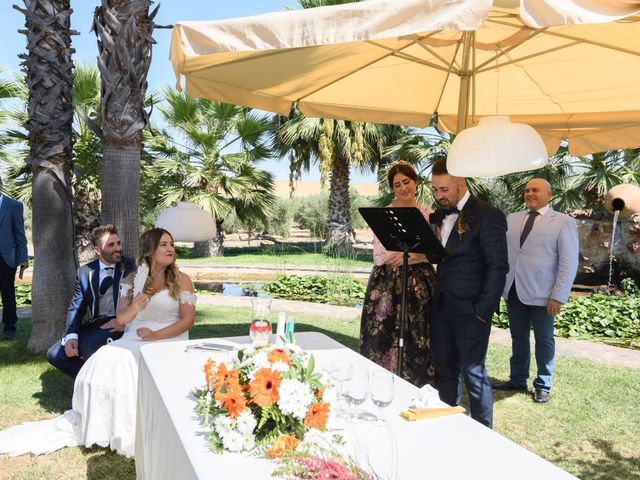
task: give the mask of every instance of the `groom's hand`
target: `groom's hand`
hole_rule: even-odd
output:
[[[99,328],[104,329],[109,329],[110,332],[120,332],[124,331],[124,325],[120,324],[115,317],[104,324]]]
[[[71,339],[67,340],[64,347],[66,356],[69,357],[76,357],[79,355],[78,344],[78,340],[76,339]]]

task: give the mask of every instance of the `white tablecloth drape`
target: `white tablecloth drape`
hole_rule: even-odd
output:
[[[398,415],[416,394],[416,387],[396,377],[394,402],[386,409],[388,425],[382,426],[362,422],[346,424],[346,436],[354,439],[360,461],[367,462],[385,478],[408,479],[514,479],[569,479],[573,476],[462,414],[408,423]],[[272,462],[245,454],[225,453],[221,455],[214,454],[208,447],[205,436],[207,432],[199,423],[194,411],[195,402],[189,391],[204,384],[203,365],[207,358],[216,354],[195,350],[184,351],[187,345],[201,340],[146,345],[141,349],[138,400],[136,451],[135,455],[137,478],[141,480],[208,479],[251,479],[268,478],[273,468]],[[351,361],[354,367],[374,371],[380,367],[321,333],[296,333],[297,344],[314,354],[319,369],[337,360]],[[227,339],[210,339],[215,342],[248,343],[248,337],[234,337]]]

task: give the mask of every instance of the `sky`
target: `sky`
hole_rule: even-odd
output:
[[[199,20],[213,20],[255,15],[281,10],[286,7],[299,7],[295,0],[166,0],[162,2],[154,22],[158,25],[171,25],[178,21]],[[20,60],[17,56],[26,51],[26,38],[17,31],[26,27],[23,14],[13,8],[13,3],[23,7],[24,3],[20,0],[0,0],[0,17],[2,25],[0,29],[0,68],[12,72],[20,72]],[[74,61],[93,63],[97,55],[97,44],[95,34],[90,31],[95,7],[100,4],[100,0],[72,0],[71,5],[74,11],[71,17],[72,28],[80,33],[72,38],[72,45],[75,50]],[[171,34],[171,29],[155,29],[153,36],[157,43],[153,48],[153,57],[148,77],[149,91],[157,90],[166,85],[175,85],[175,78],[169,58],[169,49]],[[284,160],[270,160],[260,163],[261,167],[272,172],[277,180],[288,180],[288,162]],[[351,181],[355,183],[375,183],[375,176],[371,174],[363,175],[352,171]],[[303,172],[303,180],[319,180],[319,173],[316,169],[309,173]]]

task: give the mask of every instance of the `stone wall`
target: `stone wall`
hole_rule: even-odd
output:
[[[609,273],[609,259],[613,225],[613,215],[601,212],[593,212],[586,210],[575,210],[566,212],[576,219],[580,241],[580,261],[575,283],[587,285],[598,285],[607,284]],[[630,218],[618,219],[613,246],[613,284],[618,286],[621,279],[627,277],[633,278],[640,287],[640,214],[636,214]]]

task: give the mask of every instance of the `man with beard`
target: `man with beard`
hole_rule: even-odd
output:
[[[431,333],[437,384],[441,400],[451,405],[459,405],[461,401],[461,374],[469,395],[471,417],[491,429],[493,414],[493,398],[486,370],[485,363],[493,314],[497,309],[508,269],[506,234],[507,226],[505,216],[501,211],[478,199],[468,192],[465,179],[448,174],[445,157],[432,166],[432,184],[439,207],[430,217],[430,222],[436,226],[436,233],[449,255],[437,266],[436,289],[432,301]]]
[[[60,341],[51,346],[47,353],[48,361],[63,372],[75,378],[86,360],[110,339],[115,340],[122,336],[123,328],[116,320],[116,311],[119,294],[119,281],[135,269],[134,259],[123,257],[121,241],[114,225],[103,225],[95,228],[92,232],[92,242],[98,258],[78,269],[74,289],[74,295],[68,310],[65,335]]]

